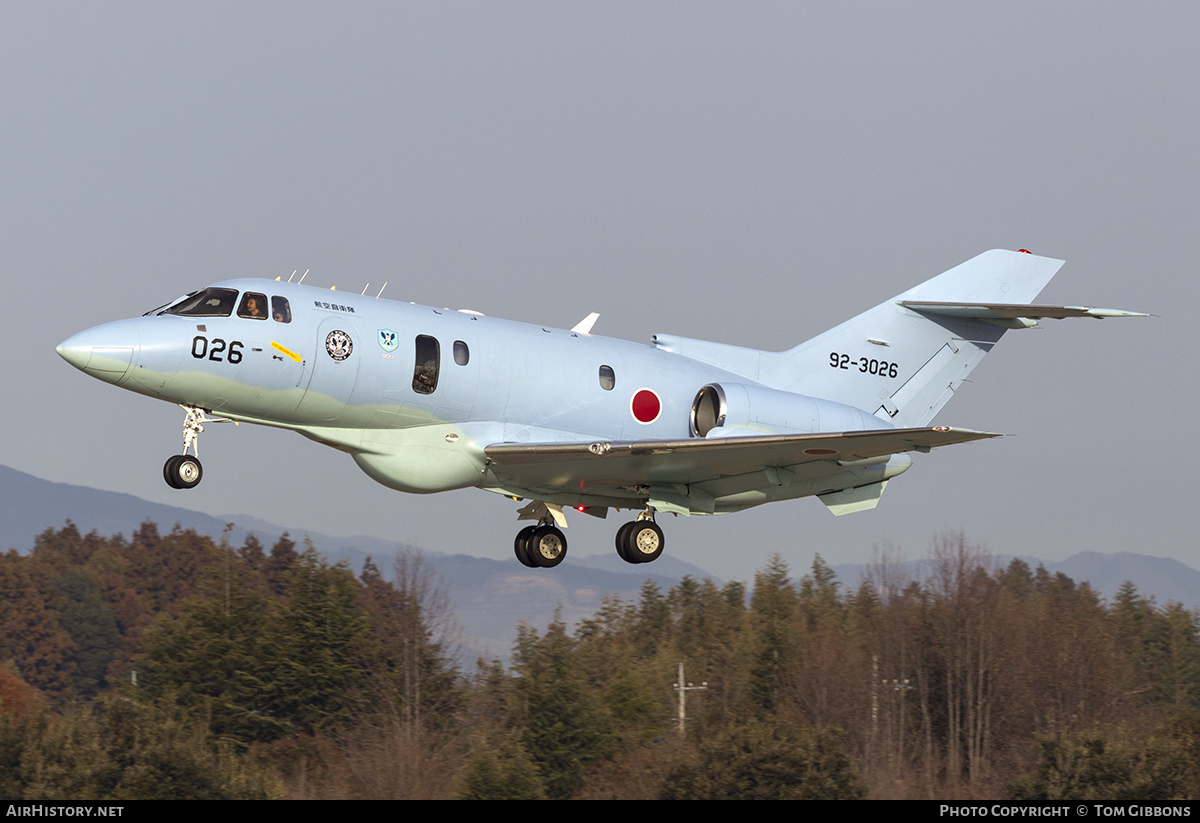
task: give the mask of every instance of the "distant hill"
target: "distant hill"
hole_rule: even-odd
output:
[[[1200,608],[1200,572],[1172,558],[1164,558],[1126,552],[1110,554],[1089,551],[1076,554],[1059,563],[1046,563],[1046,567],[1051,573],[1061,572],[1077,581],[1086,580],[1110,601],[1125,581],[1132,581],[1143,597],[1153,596],[1160,606],[1175,600],[1190,609]]]
[[[1126,552],[1110,554],[1089,551],[1078,553],[1060,562],[1048,562],[1029,556],[1020,557],[1034,570],[1041,564],[1052,574],[1062,573],[1079,583],[1086,582],[1104,598],[1111,602],[1124,582],[1131,581],[1142,597],[1153,597],[1160,607],[1174,600],[1189,609],[1200,609],[1200,572],[1177,560]],[[843,584],[853,587],[868,573],[869,565],[839,564],[832,567]],[[931,573],[926,560],[915,560],[897,564],[910,579],[923,579]],[[1015,557],[1010,555],[997,555],[995,559],[1002,566],[1008,565]]]
[[[716,577],[670,553],[650,566],[629,566],[613,552],[589,556],[574,556],[552,571],[527,569],[512,559],[496,560],[424,550],[429,566],[444,581],[467,654],[507,658],[521,621],[544,631],[557,611],[569,626],[595,613],[606,594],[634,601],[647,578],[665,591],[685,576]],[[330,560],[346,560],[357,573],[368,554],[387,575],[394,554],[408,547],[372,536],[339,537],[306,530],[302,524],[279,526],[249,515],[213,516],[183,508],[149,502],[130,495],[47,481],[0,465],[0,552],[12,547],[23,553],[31,550],[36,535],[51,527],[58,529],[70,518],[84,534],[93,530],[107,536],[120,532],[128,536],[145,520],[154,521],[165,531],[177,524],[218,538],[228,522],[236,524],[230,539],[239,546],[251,531],[268,547],[286,530],[299,542],[306,534]],[[1189,608],[1200,608],[1200,573],[1176,560],[1129,553],[1107,555],[1086,551],[1059,563],[1044,563],[1050,573],[1063,572],[1078,582],[1087,581],[1105,597],[1111,599],[1125,580],[1131,580],[1143,596],[1154,596],[1160,605],[1175,599]],[[845,564],[833,566],[844,586],[855,586],[868,567]],[[909,575],[924,576],[922,560],[906,564]],[[793,573],[799,578],[808,570],[793,566]],[[1042,561],[1025,557],[1032,569]],[[1012,557],[998,557],[1006,565]]]
[[[146,501],[132,495],[43,480],[0,464],[0,550],[14,548],[23,553],[31,549],[36,536],[50,527],[61,528],[69,518],[84,533],[94,530],[106,536],[122,533],[128,537],[143,521],[152,520],[163,530],[169,530],[176,524],[219,538],[227,522],[236,524],[230,539],[239,545],[251,531],[267,546],[286,530],[299,542],[307,533],[324,554],[335,560],[345,559],[358,571],[367,555],[391,556],[399,549],[396,542],[367,536],[335,537],[305,530],[303,526],[281,527],[248,515],[211,516],[193,510]]]

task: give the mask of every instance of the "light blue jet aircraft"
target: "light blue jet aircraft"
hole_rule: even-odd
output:
[[[166,461],[163,477],[176,489],[192,488],[202,479],[196,439],[208,421],[233,420],[285,428],[348,453],[372,479],[403,492],[428,493],[474,486],[525,502],[517,519],[535,521],[516,535],[515,556],[528,567],[556,567],[567,552],[565,508],[605,518],[610,508],[640,512],[616,532],[616,551],[630,564],[654,561],[665,544],[656,513],[711,514],[736,511],[772,501],[815,496],[836,515],[875,507],[888,481],[911,467],[909,453],[998,435],[928,424],[1007,329],[1028,328],[1042,318],[1146,316],[1119,310],[1030,304],[1063,262],[1022,252],[993,249],[911,289],[790,350],[771,352],[657,334],[649,346],[591,335],[594,313],[569,331],[496,319],[470,311],[429,308],[285,282],[247,279],[219,282],[137,318],[108,323],[74,335],[56,348],[66,361],[98,379],[184,407],[183,450]]]

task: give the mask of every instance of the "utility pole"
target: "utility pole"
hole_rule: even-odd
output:
[[[684,666],[681,661],[678,665],[678,680],[673,687],[679,693],[678,706],[678,730],[681,735],[685,732],[686,720],[686,692],[691,691],[700,691],[707,690],[707,683],[705,680],[700,686],[695,686],[689,683],[685,685],[684,674]]]

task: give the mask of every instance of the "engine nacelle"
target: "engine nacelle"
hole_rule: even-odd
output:
[[[692,434],[697,437],[718,436],[723,432],[713,430],[726,429],[747,430],[765,434],[837,432],[894,428],[891,424],[860,409],[799,394],[738,383],[715,383],[704,386],[697,394],[691,407],[690,424]]]

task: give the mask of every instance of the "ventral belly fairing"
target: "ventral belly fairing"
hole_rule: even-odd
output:
[[[1042,318],[1134,316],[1136,312],[1030,304],[1063,263],[1023,252],[988,251],[784,352],[769,352],[660,334],[647,346],[590,334],[594,314],[569,331],[507,321],[470,312],[430,308],[278,281],[234,280],[214,284],[140,317],[102,325],[72,336],[56,349],[66,361],[100,380],[184,407],[183,450],[166,461],[163,478],[174,488],[192,488],[202,479],[196,439],[207,421],[229,419],[289,429],[349,453],[368,476],[393,489],[421,494],[474,486],[522,501],[517,517],[534,522],[515,537],[515,556],[528,567],[555,567],[567,553],[565,508],[605,518],[610,509],[639,512],[617,531],[616,550],[629,563],[651,562],[661,554],[665,540],[655,514],[723,514],[773,501],[815,496],[836,515],[873,508],[889,480],[911,466],[909,453],[998,435],[928,424],[1007,329],[1027,328]]]

